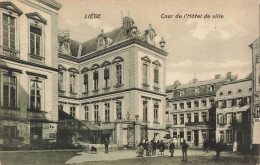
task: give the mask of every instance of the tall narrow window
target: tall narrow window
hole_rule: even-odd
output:
[[[121,120],[122,118],[122,104],[119,100],[117,103],[116,101],[116,108],[117,120]]]
[[[42,30],[39,28],[33,27],[35,26],[30,26],[30,54],[35,55],[39,55],[37,56],[41,55],[40,51],[41,47],[41,40]]]
[[[16,107],[17,91],[17,80],[15,76],[7,75],[4,74],[3,77],[3,106],[6,107]]]
[[[110,121],[110,105],[111,104],[107,103],[105,105],[105,121],[108,122]]]
[[[190,123],[191,123],[191,114],[189,112],[187,115],[187,122]]]
[[[202,112],[202,122],[206,122],[206,116],[207,112]]]
[[[198,113],[194,113],[194,121],[195,123],[199,122],[199,120]]]
[[[89,111],[88,106],[86,106],[84,107],[85,115],[85,120],[89,120]]]
[[[187,141],[190,142],[191,142],[191,131],[187,131]]]
[[[95,71],[93,74],[94,86],[94,90],[98,90],[98,71]]]
[[[98,123],[99,117],[99,109],[98,111],[99,107],[98,105],[94,105],[94,122],[97,123]]]
[[[8,48],[15,49],[15,18],[9,15],[5,14],[3,14],[3,46]]]
[[[184,124],[184,114],[180,114],[180,124]]]
[[[147,121],[147,114],[148,108],[147,101],[143,101],[143,121]]]
[[[104,70],[104,87],[107,88],[109,87],[109,69],[107,68],[105,69]]]
[[[70,93],[74,94],[76,90],[75,91],[76,85],[76,75],[73,73],[71,73],[70,76]]]
[[[154,122],[158,122],[158,112],[159,106],[160,105],[156,104],[154,106]]]
[[[41,110],[41,101],[42,95],[41,97],[42,87],[42,82],[34,80],[31,80],[31,87],[30,102],[30,108],[34,110]]]
[[[148,84],[148,65],[144,63],[143,64],[143,73],[142,71],[143,77],[143,84]]]
[[[122,66],[123,65],[119,64],[117,65],[116,66],[116,85],[121,85],[122,83]]]
[[[75,117],[75,107],[73,106],[74,107],[70,107],[70,117],[71,115],[74,119]]]
[[[159,84],[159,71],[156,67],[154,70],[154,82],[155,86],[158,86]]]
[[[59,91],[63,91],[63,72],[61,71],[59,72],[58,73],[58,89]]]
[[[88,90],[88,74],[84,74],[83,78],[84,92],[88,92],[89,88]]]
[[[173,115],[173,125],[177,125],[177,115]]]

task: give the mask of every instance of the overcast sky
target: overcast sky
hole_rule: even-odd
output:
[[[183,83],[187,83],[194,78],[194,74],[199,80],[213,79],[215,74],[220,74],[223,76],[229,71],[238,75],[238,78],[245,78],[251,71],[251,52],[249,46],[259,35],[259,0],[170,0],[166,1],[138,0],[101,0],[97,1],[91,0],[58,0],[63,6],[59,12],[59,29],[70,29],[70,38],[82,42],[97,36],[103,28],[106,33],[122,25],[121,10],[126,17],[128,10],[131,16],[134,20],[136,25],[141,32],[148,28],[149,23],[152,24],[157,34],[156,39],[157,43],[163,35],[166,42],[165,48],[168,53],[167,62],[166,84],[171,85],[176,79]],[[180,18],[166,19],[161,18],[162,14],[174,15],[179,14],[210,14],[208,15],[220,14],[224,15],[224,19],[191,19]],[[84,19],[85,14],[92,14],[90,13],[101,14],[101,19]]]

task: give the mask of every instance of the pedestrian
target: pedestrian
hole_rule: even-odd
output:
[[[105,153],[108,153],[108,148],[109,142],[108,138],[105,138]]]
[[[138,146],[138,157],[143,157],[144,149],[142,140],[141,140]]]
[[[205,149],[208,154],[209,150],[209,143],[207,139],[206,138],[203,144],[204,151]]]
[[[218,142],[215,146],[216,156],[217,161],[220,157],[220,154],[222,149],[222,145],[221,142]]]
[[[151,143],[148,142],[147,149],[147,156],[151,156],[152,147]]]
[[[174,154],[175,144],[174,145],[173,141],[171,141],[169,146],[169,150],[171,154],[171,157],[175,156],[172,154]]]
[[[155,156],[156,155],[157,143],[156,145],[155,141],[153,141],[152,146],[152,155]]]
[[[161,155],[164,155],[165,145],[163,141],[164,140],[161,140],[160,145],[160,149]]]
[[[187,150],[189,146],[186,142],[186,140],[183,140],[182,147],[182,152],[183,160],[182,158],[183,162],[185,159],[187,162]]]
[[[237,148],[238,144],[236,140],[235,140],[233,144],[233,152],[237,152]]]

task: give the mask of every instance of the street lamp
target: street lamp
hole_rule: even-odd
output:
[[[162,37],[160,42],[159,42],[161,49],[164,49],[165,43],[167,42],[165,42],[163,37]]]

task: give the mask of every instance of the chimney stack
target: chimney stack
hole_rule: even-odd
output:
[[[222,75],[219,74],[215,75],[215,79],[219,79],[221,76]]]
[[[198,82],[198,80],[199,79],[195,78],[191,81],[194,83]]]
[[[231,79],[232,73],[231,72],[227,72],[226,77],[226,79]]]

